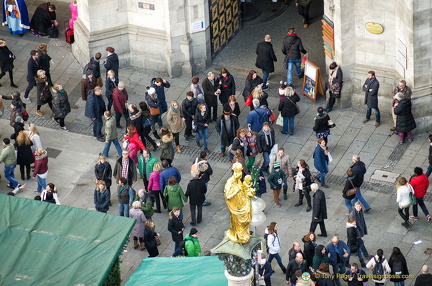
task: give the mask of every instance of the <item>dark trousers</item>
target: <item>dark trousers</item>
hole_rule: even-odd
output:
[[[52,111],[53,108],[52,101],[48,101],[47,103]],[[37,105],[37,110],[39,110],[40,112],[41,105]]]
[[[316,228],[319,223],[320,226],[321,234],[325,236],[327,235],[326,229],[325,226],[324,220],[319,222],[312,221],[310,227],[310,232],[315,232]]]
[[[202,220],[202,204],[200,205],[194,205],[190,204],[191,218],[193,224],[198,223],[200,223]],[[198,210],[197,214],[196,215],[196,210]]]
[[[163,205],[165,209],[167,208],[166,204],[163,199],[164,198],[162,192],[158,190],[151,190],[151,194],[154,196],[156,204],[156,207],[157,211],[161,211],[160,199],[161,200],[162,198]]]
[[[310,192],[307,187],[306,189],[307,189],[303,194],[303,190],[299,190],[299,202],[303,203],[303,198],[306,197],[307,204],[310,208],[311,206],[311,199]]]
[[[107,105],[107,110],[110,111],[113,103],[112,95],[110,95],[106,94],[107,102],[108,102]]]
[[[174,137],[176,146],[179,146],[180,145],[179,140],[179,133],[172,133]]]
[[[217,113],[218,106],[217,104],[213,106],[208,106],[209,116],[209,118],[213,120],[213,121],[217,121],[218,114]]]
[[[191,136],[192,134],[192,118],[185,117],[185,122],[186,128],[185,126],[184,136],[187,137]]]
[[[145,190],[148,191],[147,187],[148,185],[148,181],[146,177],[144,175],[143,179],[143,182]]]
[[[413,215],[414,217],[418,217],[418,206],[420,206],[422,210],[425,215],[425,216],[429,216],[429,212],[424,202],[424,197],[420,197],[422,198],[417,198],[417,204],[413,205]]]
[[[54,118],[56,122],[57,121],[60,125],[60,127],[64,127],[65,125],[65,118],[61,118],[56,117]]]
[[[147,128],[144,128],[142,133],[141,135],[141,139],[144,145],[146,141],[145,139],[150,142],[149,143],[154,147],[154,149],[156,148],[156,144],[154,140],[153,140],[149,134],[150,134],[151,128],[149,127],[145,127]],[[145,147],[148,148],[148,146]]]
[[[303,15],[304,20],[304,24],[309,24],[309,12],[310,4],[305,6],[303,6],[299,4],[298,7],[298,12],[302,17]]]
[[[327,109],[332,110],[333,107],[335,103],[336,99],[337,98],[333,97],[330,95],[329,101],[327,107]]]
[[[103,125],[102,118],[100,115],[99,117],[95,117],[97,118],[93,121],[93,135],[97,138],[101,138],[102,136],[102,127]]]
[[[138,241],[138,239],[140,243],[143,243],[144,241],[144,237],[139,237],[133,236],[133,240],[136,241]]]
[[[129,113],[127,109],[125,109],[123,114],[119,112],[115,112],[116,126],[118,127],[120,126],[120,122],[122,115],[124,115],[125,121],[126,122],[128,121],[129,117]]]
[[[399,214],[405,222],[406,224],[409,220],[409,208],[411,207],[407,207],[402,209],[400,208],[398,208],[398,212]]]
[[[14,85],[13,74],[13,70],[10,70],[9,72],[8,70],[10,82],[10,85]],[[1,72],[0,75],[0,79],[4,76],[6,72]]]
[[[24,169],[26,169],[26,173],[27,177],[30,177],[30,173],[31,169],[30,165],[32,164],[27,164],[29,165],[20,165],[20,169],[21,177],[24,178]]]
[[[35,81],[32,81],[31,83],[30,81],[25,91],[24,98],[28,98],[29,94],[29,93],[33,88],[36,84]]]

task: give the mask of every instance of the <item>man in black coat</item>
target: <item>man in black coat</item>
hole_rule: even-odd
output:
[[[364,102],[367,106],[367,112],[366,117],[363,121],[363,123],[365,123],[369,121],[371,116],[371,112],[373,108],[375,110],[376,120],[375,126],[378,127],[380,124],[380,112],[378,106],[378,99],[379,81],[376,79],[374,71],[369,71],[368,73],[368,77],[365,82],[362,88],[365,93],[365,100]]]
[[[107,53],[107,57],[105,61],[104,62],[104,66],[106,70],[106,78],[108,78],[108,74],[107,74],[109,70],[113,70],[115,73],[116,78],[119,79],[119,61],[118,56],[115,52],[115,49],[112,47],[107,47],[106,49]]]
[[[190,91],[186,93],[186,99],[183,100],[182,105],[182,109],[186,127],[185,128],[184,134],[185,138],[185,141],[188,142],[195,137],[192,133],[192,122],[194,118],[196,111],[198,103],[197,99],[194,98],[194,95],[192,91]]]
[[[429,268],[427,265],[423,265],[421,269],[421,274],[417,276],[414,286],[425,286],[432,285],[432,276],[429,272]]]
[[[233,115],[230,107],[227,104],[224,108],[223,114],[220,119],[216,123],[216,129],[220,137],[221,141],[220,152],[220,156],[223,157],[225,156],[226,147],[230,146],[233,142],[234,138],[236,137],[236,133],[239,127],[239,123],[237,117],[238,116]],[[230,153],[230,160],[234,159],[233,158],[233,154]]]
[[[256,67],[262,69],[263,77],[263,90],[268,90],[267,84],[267,80],[270,73],[274,72],[274,64],[277,60],[271,42],[271,37],[268,33],[264,39],[264,41],[257,44],[256,51],[257,56],[256,61]]]
[[[202,206],[205,200],[205,195],[207,191],[207,186],[203,179],[199,177],[199,172],[193,172],[192,170],[191,175],[192,178],[188,184],[186,194],[185,192],[186,197],[189,197],[190,208],[191,214],[191,220],[190,224],[194,226],[202,221]],[[196,214],[196,210],[199,212]]]
[[[85,116],[93,120],[93,134],[97,139],[98,141],[105,142],[105,140],[102,135],[102,128],[103,124],[102,117],[106,109],[105,106],[104,101],[102,97],[102,91],[101,87],[96,86],[93,90],[89,92],[86,103],[85,108]]]
[[[0,68],[1,72],[0,75],[0,79],[4,76],[7,71],[9,74],[10,82],[10,86],[15,88],[19,88],[15,84],[13,78],[13,70],[14,66],[13,63],[16,57],[9,49],[6,44],[6,40],[0,39]]]
[[[325,237],[327,237],[327,234],[324,221],[327,217],[326,199],[323,191],[319,189],[318,184],[314,183],[310,185],[310,187],[314,194],[313,195],[313,197],[312,221],[310,227],[310,232],[315,232],[315,230],[318,224],[320,225],[321,234],[318,234],[318,236]]]
[[[288,35],[284,38],[283,43],[282,51],[286,58],[285,60],[286,64],[285,68],[287,68],[287,84],[291,86],[292,84],[292,74],[293,66],[297,67],[296,68],[296,72],[299,78],[303,77],[300,66],[301,62],[301,53],[305,54],[308,52],[304,48],[302,44],[302,40],[298,37],[293,26],[288,29]]]
[[[361,193],[361,189],[360,188],[364,180],[364,176],[366,172],[366,168],[364,162],[360,161],[360,156],[356,155],[352,156],[352,161],[353,165],[351,167],[354,177],[352,180],[354,186],[358,188],[358,192],[356,195],[356,199],[357,199],[362,203],[365,208],[365,213],[368,213],[371,209],[370,205],[369,205],[363,197]]]
[[[270,126],[268,122],[264,122],[262,130],[258,133],[257,138],[257,145],[259,153],[262,153],[264,160],[263,166],[262,166],[261,170],[263,170],[263,172],[268,172],[268,169],[270,161],[270,157],[269,157],[271,150],[275,144],[275,138],[274,129]]]
[[[28,69],[27,77],[28,85],[25,91],[24,97],[24,101],[28,102],[26,103],[31,103],[31,101],[28,97],[30,92],[36,84],[35,77],[37,72],[40,68],[40,64],[38,61],[38,52],[35,50],[31,50],[30,55],[31,56],[28,61],[27,69]]]
[[[297,280],[295,273],[299,269],[302,273],[307,271],[308,267],[306,262],[303,257],[301,253],[297,253],[295,259],[290,260],[287,267],[286,276],[286,282],[288,285],[290,281],[294,286],[296,284]]]
[[[202,84],[202,88],[204,95],[206,105],[207,104],[209,113],[210,123],[213,121],[217,121],[217,108],[218,104],[217,99],[220,93],[219,85],[217,81],[215,80],[215,76],[213,72],[209,72],[207,75],[207,78],[203,80]]]

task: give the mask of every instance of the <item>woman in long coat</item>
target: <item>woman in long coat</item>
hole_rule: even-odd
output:
[[[325,175],[329,172],[328,165],[328,153],[326,149],[325,142],[323,138],[319,138],[313,156],[314,160],[314,164],[315,168],[320,172],[314,177],[320,182],[322,187],[326,188],[330,187],[329,186],[325,184]]]
[[[6,45],[6,41],[4,40],[0,40],[0,68],[1,72],[0,75],[0,79],[4,76],[7,71],[9,74],[10,82],[10,86],[15,88],[19,88],[15,84],[13,78],[13,69],[14,67],[13,62],[16,56],[12,53]]]
[[[299,109],[296,103],[300,101],[300,98],[294,90],[290,87],[286,87],[284,91],[284,96],[279,104],[278,110],[280,111],[283,119],[283,127],[282,134],[288,134],[288,128],[291,136],[294,132],[294,116],[300,113]]]
[[[145,247],[146,247],[149,254],[149,257],[155,257],[159,255],[159,251],[158,251],[156,239],[155,237],[159,236],[159,234],[155,232],[155,226],[153,221],[148,219],[145,223],[144,237],[144,241]]]
[[[251,70],[248,75],[245,81],[245,87],[243,91],[243,96],[245,101],[245,103],[248,97],[255,88],[256,86],[261,85],[261,87],[263,83],[263,79],[259,76],[257,75],[256,71],[252,70]]]
[[[328,80],[329,90],[329,101],[325,111],[328,112],[332,111],[332,109],[336,100],[336,98],[340,98],[341,97],[341,93],[343,81],[343,76],[342,69],[338,66],[336,62],[332,62],[329,67],[329,76]]]
[[[26,4],[24,0],[2,0],[3,12],[2,25],[7,25],[11,34],[18,34],[21,38],[24,33],[30,29],[30,24],[28,12]]]
[[[171,132],[174,137],[177,152],[180,154],[182,153],[180,146],[179,138],[179,134],[183,127],[184,123],[184,119],[181,107],[176,100],[175,100],[171,102],[170,108],[168,108],[167,119],[170,129]]]
[[[136,201],[132,203],[132,208],[129,213],[129,218],[135,219],[137,220],[135,225],[132,230],[132,233],[134,245],[134,249],[138,248],[138,239],[139,241],[140,250],[142,251],[145,249],[144,240],[144,232],[145,226],[144,224],[146,220],[145,216],[141,209],[141,203],[138,201]]]
[[[33,162],[34,164],[34,158],[32,152],[31,147],[33,143],[30,139],[25,131],[20,131],[18,135],[14,144],[15,147],[17,151],[17,163],[20,167],[21,179],[25,181],[24,170],[26,168],[27,181],[31,179],[30,173],[31,169],[30,166]]]
[[[416,129],[416,123],[411,110],[412,106],[411,100],[404,97],[402,93],[396,93],[395,97],[399,102],[394,110],[395,115],[397,115],[396,124],[396,131],[398,132],[400,140],[400,144],[403,144],[405,137],[408,139],[408,142],[412,142],[412,137],[411,130]]]
[[[161,135],[160,147],[162,151],[161,152],[161,158],[160,156],[161,161],[166,160],[167,160],[170,166],[171,166],[172,162],[174,158],[174,149],[172,143],[174,139],[172,133],[166,127],[162,127],[161,130]]]
[[[71,109],[70,104],[68,100],[68,96],[66,92],[61,84],[56,83],[53,88],[53,106],[54,120],[60,124],[61,129],[65,131],[69,131],[65,126],[65,118],[71,111]]]
[[[236,89],[234,78],[228,71],[226,68],[222,68],[218,79],[219,81],[219,87],[221,91],[220,96],[219,94],[219,99],[222,104],[223,105],[228,102],[228,100],[229,96],[234,95],[235,95]]]
[[[47,79],[45,71],[41,69],[37,71],[37,75],[35,78],[37,89],[37,109],[36,114],[40,116],[43,116],[43,114],[40,110],[41,106],[47,104],[48,104],[52,112],[53,108],[52,101],[52,96],[51,92],[49,88],[49,84]],[[44,99],[42,93],[43,93],[45,89],[47,89],[46,93],[48,94]]]

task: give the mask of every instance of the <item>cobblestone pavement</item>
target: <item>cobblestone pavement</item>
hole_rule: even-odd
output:
[[[366,215],[369,233],[365,240],[365,244],[371,254],[381,247],[388,259],[393,246],[399,246],[408,260],[410,273],[416,275],[424,262],[432,266],[430,255],[424,252],[432,243],[432,231],[422,213],[409,232],[400,225],[401,220],[397,213],[394,183],[369,178],[377,169],[410,177],[415,166],[427,167],[427,155],[428,149],[427,134],[415,134],[413,143],[400,145],[396,135],[390,136],[391,118],[384,114],[381,126],[377,128],[370,122],[363,125],[364,110],[341,109],[337,107],[329,114],[336,125],[329,138],[329,150],[334,158],[326,179],[331,188],[325,189],[329,218],[326,222],[329,238],[318,238],[318,244],[328,244],[333,234],[346,239],[345,217],[346,209],[341,196],[345,175],[353,154],[359,154],[367,167],[366,181],[362,188],[362,194],[372,207],[372,211]],[[47,42],[48,52],[55,62],[52,68],[53,81],[62,83],[69,95],[71,103],[76,107],[66,119],[66,124],[71,132],[63,134],[55,122],[51,120],[48,106],[43,107],[44,116],[36,116],[34,103],[28,105],[30,120],[40,126],[43,146],[50,149],[50,174],[48,180],[58,185],[62,204],[93,210],[93,167],[98,153],[102,151],[104,145],[92,138],[91,121],[83,116],[85,103],[80,98],[80,84],[82,69],[72,56],[70,46],[64,42],[64,36],[58,39],[37,38],[28,33],[21,38],[12,36],[2,27],[0,35],[6,39],[9,47],[17,56],[14,73],[20,92],[24,92],[26,85],[26,65],[30,50],[36,48],[39,43]],[[276,93],[278,82],[286,76],[279,47],[288,25],[299,23],[300,19],[292,4],[284,13],[268,22],[245,26],[231,44],[214,59],[213,64],[208,70],[215,71],[225,65],[236,78],[237,98],[243,110],[239,118],[244,125],[248,111],[241,96],[247,72],[254,67],[255,45],[268,31],[272,33],[275,50],[279,60],[270,79],[269,105],[274,110],[279,102]],[[209,187],[208,198],[212,205],[203,209],[203,222],[197,227],[200,232],[200,240],[203,250],[211,249],[219,243],[229,225],[229,217],[223,197],[223,187],[231,172],[227,157],[219,157],[219,140],[212,123],[209,129],[209,148],[212,152],[209,159],[214,171]],[[257,234],[262,236],[266,225],[273,221],[278,223],[282,246],[281,254],[284,264],[288,263],[288,251],[293,241],[299,241],[308,232],[311,216],[304,208],[296,208],[297,194],[289,191],[288,200],[282,202],[282,208],[275,208],[270,192],[262,197],[267,204],[265,211],[267,218],[266,223],[257,228]],[[312,127],[317,106],[326,104],[320,97],[316,105],[303,96],[299,104],[301,112],[296,118],[294,136],[282,135],[280,126],[274,126],[279,147],[284,147],[294,163],[304,158],[314,172],[312,154],[317,141]],[[121,75],[130,96],[130,102],[135,103],[142,101],[145,88],[155,74],[136,68],[121,68]],[[321,11],[315,10],[313,22],[308,29],[298,31],[302,37],[312,59],[324,70],[319,21]],[[185,190],[189,177],[190,165],[200,151],[193,142],[187,144],[181,135],[182,154],[176,154],[173,165],[179,169],[183,178],[180,184]],[[121,271],[124,283],[148,253],[133,250],[129,245],[122,257]],[[173,244],[167,228],[167,214],[154,214],[157,230],[161,235],[162,244],[159,248],[160,256],[170,256],[173,251]],[[171,78],[158,74],[170,82],[171,86],[166,93],[168,100],[182,100],[191,83],[189,78]],[[2,137],[12,132],[7,120],[10,113],[5,101],[6,111],[0,123]],[[285,277],[273,261],[276,272],[272,277],[274,285],[284,285]],[[19,196],[31,198],[36,183],[33,179],[28,182],[27,190]],[[190,211],[187,203],[184,209],[186,232],[190,230]],[[0,94],[11,93],[5,76],[1,83]],[[31,13],[40,1],[27,1]],[[118,215],[118,209],[114,202],[108,213]],[[2,193],[8,192],[4,178],[0,183]],[[66,13],[59,13],[59,23],[68,18]],[[137,190],[143,187],[140,180],[133,188]],[[300,87],[300,80],[294,78],[294,87]],[[114,165],[114,148],[112,148],[110,162]],[[413,280],[407,280],[406,285],[414,285]],[[429,204],[432,200],[428,193],[426,200]],[[412,244],[417,240],[423,240],[419,245]],[[29,96],[35,98],[35,88]],[[292,179],[289,179],[289,190],[292,186]],[[359,262],[354,256],[350,262]],[[65,8],[67,4],[59,3],[60,7]],[[196,75],[203,79],[205,73]],[[154,153],[160,157],[160,150]]]

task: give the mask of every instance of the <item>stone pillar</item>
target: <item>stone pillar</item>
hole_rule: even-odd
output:
[[[234,276],[228,273],[228,272],[226,269],[224,273],[228,280],[228,286],[250,286],[251,284],[251,278],[253,274],[253,270],[251,269],[250,273],[245,276],[241,276],[241,277]]]

